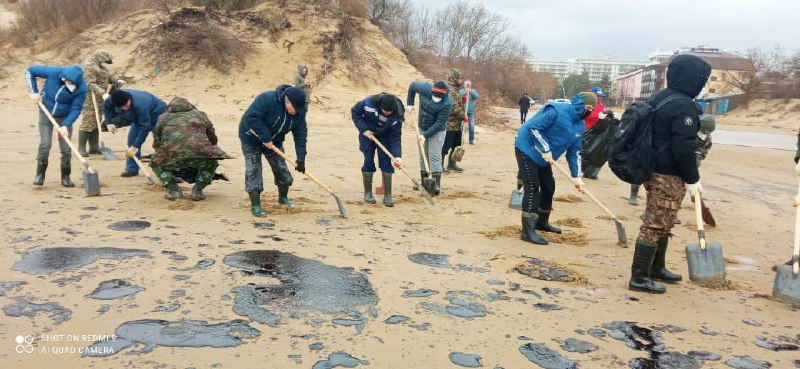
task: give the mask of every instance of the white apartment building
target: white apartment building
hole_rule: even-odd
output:
[[[562,80],[570,75],[587,73],[591,81],[599,81],[604,74],[612,78],[616,76],[642,67],[646,65],[648,61],[616,60],[609,56],[604,56],[599,58],[583,58],[571,59],[564,61],[551,61],[534,59],[529,62],[534,72],[548,72],[554,75],[557,79]]]

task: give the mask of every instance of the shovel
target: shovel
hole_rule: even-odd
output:
[[[134,160],[135,163],[144,171],[147,181],[149,185],[154,185],[157,183],[154,176],[146,166],[144,166],[140,159],[135,155],[139,150],[135,147],[131,146],[128,150],[131,154],[129,157]]]
[[[414,185],[414,187],[418,189],[428,203],[435,206],[433,199],[429,193],[424,189],[420,185],[417,180],[408,173],[402,165],[398,168],[408,177],[409,177]],[[373,136],[369,138],[394,162],[395,158],[383,144],[379,142],[379,140]]]
[[[716,227],[716,222],[710,210],[701,199],[701,209],[703,222],[708,225],[712,227]]]
[[[345,210],[344,204],[340,198],[327,186],[321,182],[313,176],[307,172],[304,173],[304,175],[311,180],[321,188],[333,196],[335,200],[340,214],[342,218],[347,218]],[[273,146],[272,150],[280,156],[286,161],[293,162],[290,157],[278,148]],[[257,133],[251,128],[248,133],[260,139]]]
[[[468,134],[469,124],[469,120],[467,112],[469,104],[470,94],[470,90],[465,89],[466,97],[466,103],[464,107],[465,114],[464,123],[462,126],[462,131],[461,140],[462,144],[456,147],[453,151],[452,155],[450,156],[450,160],[453,160],[455,162],[459,162],[462,160],[465,153],[465,149],[463,145],[463,137]]]
[[[434,185],[434,181],[433,179],[423,141],[419,136],[422,136],[417,123],[416,122],[412,123],[415,128],[417,135],[417,139],[419,147],[420,153],[421,158],[424,163],[424,167],[428,176],[427,178],[422,178],[422,186],[429,194],[433,193]]]
[[[99,173],[89,165],[87,160],[83,158],[74,146],[68,137],[62,137],[61,139],[66,142],[72,152],[81,162],[84,167],[82,174],[83,175],[84,189],[88,196],[100,196],[100,186]],[[37,101],[38,106],[51,122],[55,128],[61,128],[57,122],[41,101]]]
[[[800,275],[798,275],[800,271],[800,206],[794,204],[797,209],[796,216],[794,239],[794,246],[791,265],[781,265],[777,268],[774,282],[773,293],[772,293],[774,300],[785,303],[800,305]],[[800,196],[800,188],[797,195]]]
[[[510,209],[518,210],[522,210],[522,203],[524,195],[524,192],[520,189],[514,189],[512,192],[509,203],[509,205],[508,205]]]
[[[618,244],[626,249],[628,246],[628,242],[625,229],[620,221],[613,212],[609,209],[603,204],[590,192],[584,187],[582,192],[588,197],[597,205],[610,217],[614,220],[617,234],[618,238]],[[557,163],[553,162],[552,166],[556,167],[560,172],[566,176],[571,179],[572,178],[568,172],[562,167]]]
[[[690,280],[699,284],[716,284],[724,282],[726,274],[721,243],[715,242],[706,242],[701,206],[702,200],[699,191],[692,194],[695,199],[695,212],[699,242],[696,244],[688,244],[685,248],[687,258]]]
[[[100,146],[100,150],[104,157],[108,160],[119,160],[118,156],[111,150],[107,147],[106,147],[103,139],[103,135],[101,127],[100,114],[96,102],[95,95],[94,91],[91,91],[91,98],[93,103],[98,132],[99,142]]]

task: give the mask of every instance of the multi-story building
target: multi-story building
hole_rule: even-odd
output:
[[[571,59],[564,61],[550,61],[533,59],[530,62],[534,72],[548,72],[554,75],[557,79],[562,80],[570,75],[579,75],[584,73],[588,74],[590,80],[594,81],[598,81],[605,75],[612,78],[616,76],[641,67],[645,65],[646,61],[618,60],[614,59],[608,56],[597,58],[583,58]]]

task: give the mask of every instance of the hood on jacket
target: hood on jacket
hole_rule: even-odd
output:
[[[667,75],[668,88],[672,88],[688,95],[689,97],[694,98],[700,93],[710,77],[711,67],[708,63],[698,57],[691,55],[678,55],[671,60],[668,66]]]
[[[70,66],[62,67],[62,71],[60,77],[79,87],[83,82],[83,71],[79,66],[75,65]]]
[[[287,98],[287,90],[294,87],[290,85],[286,84],[282,84],[277,86],[275,90],[278,100],[281,104],[281,109],[285,109],[283,107]],[[293,104],[298,115],[306,112],[306,108],[305,104]]]
[[[91,60],[98,64],[99,65],[107,64],[111,64],[112,60],[113,60],[111,55],[108,51],[104,50],[99,50],[92,56]]]
[[[185,99],[181,97],[176,97],[172,99],[168,105],[167,110],[168,112],[173,113],[184,112],[191,111],[197,108]]]
[[[580,95],[576,94],[576,95],[572,97],[570,101],[570,105],[574,108],[575,114],[575,116],[571,118],[577,119],[584,110],[586,105],[586,104],[583,99]]]
[[[307,76],[307,72],[306,65],[300,64],[297,65],[298,75],[302,77],[306,77]],[[304,74],[304,69],[306,69],[305,72]]]

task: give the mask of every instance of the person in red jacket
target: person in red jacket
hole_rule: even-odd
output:
[[[591,163],[588,159],[590,155],[584,150],[593,146],[590,141],[594,139],[599,139],[598,135],[592,135],[584,134],[583,150],[581,156],[582,177],[596,180],[599,172],[603,165],[602,163]],[[588,133],[596,126],[599,120],[605,119],[610,112],[606,110],[601,99],[605,97],[600,86],[596,86],[586,91],[595,94],[597,97],[597,105],[590,116],[585,119],[585,132]]]
[[[600,86],[595,86],[585,92],[591,92],[597,95],[597,105],[590,116],[585,119],[586,131],[588,131],[597,124],[598,120],[605,118],[605,108],[603,104],[602,100],[605,96]],[[598,116],[603,113],[602,117]]]

